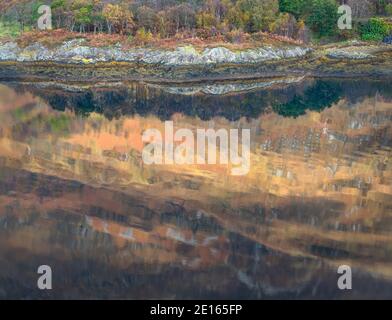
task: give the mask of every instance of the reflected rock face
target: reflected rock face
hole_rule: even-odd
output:
[[[14,83],[0,86],[0,298],[337,298],[390,298],[392,287],[392,162],[392,98],[389,84],[381,81],[327,80],[305,80],[293,83],[277,83],[267,87],[253,86],[250,91],[213,91],[198,90],[189,94],[186,88],[135,84],[104,85],[91,87],[70,85]],[[142,160],[142,133],[149,128],[163,130],[166,119],[172,120],[176,129],[247,128],[251,133],[251,164],[249,174],[240,177],[232,176],[228,165],[145,165]],[[50,264],[54,274],[60,275],[55,289],[48,293],[36,289],[37,265]],[[355,290],[346,292],[336,289],[337,267],[349,263],[355,273]],[[250,88],[236,85],[232,88]]]

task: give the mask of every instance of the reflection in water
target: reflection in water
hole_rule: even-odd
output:
[[[223,95],[208,94],[212,89],[189,94],[189,89],[153,85],[127,84],[99,85],[92,87],[40,83],[36,84],[18,83],[0,85],[0,298],[343,298],[392,298],[392,162],[392,101],[390,84],[381,81],[327,80],[306,80],[299,83],[277,84],[267,88],[227,93]],[[148,128],[163,129],[166,119],[173,119],[176,128],[249,128],[251,132],[251,170],[247,176],[231,176],[229,167],[221,165],[145,166],[141,159],[141,133]],[[54,289],[48,293],[36,290],[37,265],[51,264],[54,275]],[[337,265],[350,264],[354,272],[353,291],[337,290]]]
[[[93,112],[102,114],[109,119],[118,118],[126,115],[130,116],[136,114],[142,116],[154,115],[162,120],[169,120],[176,112],[192,117],[196,117],[206,121],[218,117],[223,117],[229,120],[234,121],[244,118],[251,119],[257,118],[268,109],[272,107],[274,111],[284,116],[294,116],[304,115],[307,110],[321,111],[335,103],[342,98],[346,99],[350,104],[354,104],[364,99],[380,95],[385,98],[392,98],[392,89],[388,82],[376,81],[348,80],[339,81],[326,79],[316,81],[312,80],[283,84],[283,80],[276,80],[277,85],[263,89],[220,95],[198,93],[193,95],[183,94],[184,87],[172,87],[131,83],[126,86],[124,84],[100,85],[93,87],[85,87],[47,83],[43,83],[30,85],[17,83],[12,85],[18,93],[31,92],[35,95],[40,97],[54,109],[63,111],[67,109],[73,110],[77,115],[87,115]],[[233,85],[226,85],[229,89],[240,85],[238,83]]]

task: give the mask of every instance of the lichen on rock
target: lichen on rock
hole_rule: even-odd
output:
[[[134,62],[140,62],[150,64],[158,64],[170,66],[182,66],[211,64],[240,63],[255,63],[270,60],[300,57],[306,55],[312,49],[299,47],[276,48],[268,47],[258,48],[235,52],[224,47],[206,48],[203,52],[198,52],[193,46],[181,46],[173,50],[142,48],[124,49],[122,45],[102,48],[86,46],[83,39],[75,39],[64,43],[56,48],[50,49],[39,43],[32,44],[23,49],[13,42],[0,44],[0,61],[14,61],[25,62],[46,61],[68,63],[78,63],[87,59],[92,63],[99,62],[111,62],[115,61]]]

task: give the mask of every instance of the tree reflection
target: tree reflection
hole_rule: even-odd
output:
[[[31,84],[22,86],[24,90],[42,98],[54,109],[63,111],[69,109],[80,115],[87,115],[93,112],[102,114],[109,119],[118,118],[124,115],[130,115],[137,114],[141,116],[153,115],[157,116],[162,120],[169,120],[173,114],[178,113],[208,121],[216,117],[222,117],[234,122],[243,117],[250,119],[254,119],[271,107],[274,112],[286,117],[297,117],[305,114],[307,110],[321,111],[330,107],[341,99],[345,99],[350,103],[359,102],[367,97],[374,97],[379,94],[388,100],[392,95],[392,90],[387,81],[357,80],[315,80],[309,79],[300,83],[261,89],[248,92],[243,92],[219,95],[203,94],[184,95],[170,93],[163,87],[155,87],[139,83],[135,83],[129,86],[94,88],[71,90],[64,90],[64,88],[48,87],[44,88]]]
[[[288,117],[297,117],[305,114],[306,110],[321,111],[326,108],[331,107],[335,103],[339,101],[342,96],[343,92],[342,86],[338,83],[334,82],[321,81],[317,81],[313,86],[305,90],[304,95],[296,95],[292,100],[287,103],[279,104],[273,106],[273,110],[277,113],[283,116]]]

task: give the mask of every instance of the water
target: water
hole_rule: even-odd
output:
[[[172,86],[131,83],[78,84],[11,82],[0,84],[0,298],[125,298],[129,299],[174,298],[297,298],[392,298],[392,88],[389,81],[323,79],[288,79],[268,83],[245,83]],[[142,160],[142,133],[149,128],[163,129],[165,120],[173,120],[176,128],[251,129],[251,171],[246,176],[233,176],[226,165],[145,165]],[[53,267],[53,291],[42,291],[37,288],[37,267],[44,264]],[[351,265],[353,273],[353,290],[342,291],[337,288],[337,267],[344,264]]]

